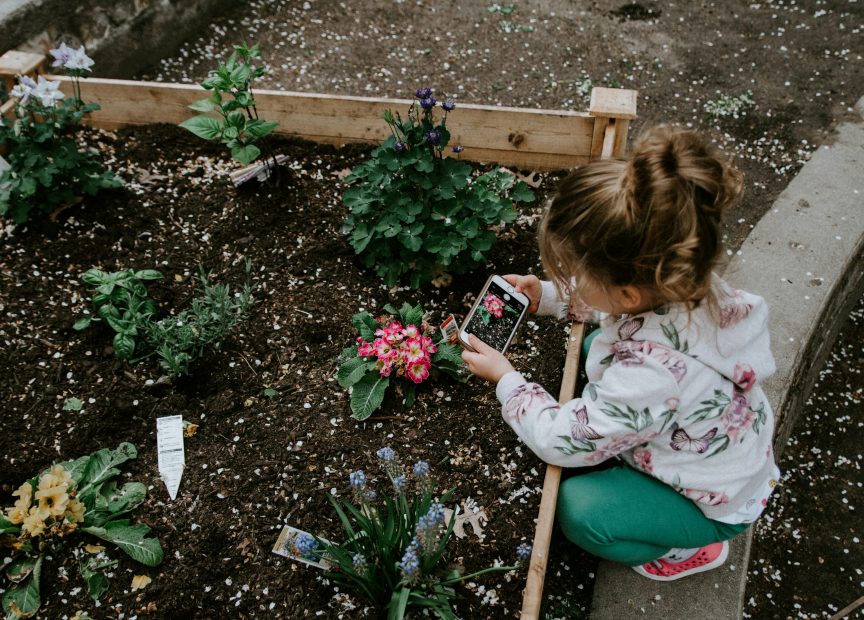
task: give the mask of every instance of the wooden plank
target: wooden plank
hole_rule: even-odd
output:
[[[595,121],[592,136],[592,141],[590,149],[590,159],[593,161],[601,158],[606,132],[610,119],[603,117],[598,117]]]
[[[531,556],[520,618],[524,620],[535,620],[539,618],[547,563],[554,524],[558,490],[561,476],[561,468],[553,465],[547,465]],[[562,404],[574,398],[585,323],[575,323],[571,325],[561,387],[558,401]]]
[[[627,139],[629,131],[630,119],[614,119],[615,125],[615,137],[612,150],[612,157],[623,157],[626,150]]]
[[[585,163],[594,137],[596,119],[585,113],[460,104],[451,120],[452,144],[464,146],[463,158],[474,161],[489,161],[512,166],[536,169],[562,169]],[[260,117],[280,123],[278,133],[329,143],[363,142],[380,143],[390,131],[381,117],[383,110],[388,108],[406,115],[410,100],[367,98],[261,90],[254,92]],[[81,81],[82,99],[98,103],[103,108],[89,120],[94,126],[111,129],[131,124],[167,123],[178,124],[196,113],[187,108],[188,104],[205,97],[208,93],[196,85],[173,84],[91,78]],[[64,92],[71,92],[71,81],[67,78],[51,77],[64,80]]]
[[[596,87],[592,90],[588,113],[594,116],[604,116],[610,118],[618,118],[631,120],[636,118],[637,110],[637,90],[619,89]]]
[[[45,60],[44,55],[12,50],[4,52],[0,58],[0,79],[5,85],[7,90],[11,90],[14,85],[16,77],[20,75],[28,75],[32,76],[40,70]]]

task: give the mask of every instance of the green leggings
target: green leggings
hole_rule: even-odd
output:
[[[557,520],[566,537],[587,551],[599,557],[632,566],[640,565],[663,556],[673,548],[697,548],[711,543],[729,539],[746,529],[750,524],[727,524],[707,518],[693,502],[665,484],[626,465],[617,465],[608,469],[572,476],[561,483],[557,505]]]

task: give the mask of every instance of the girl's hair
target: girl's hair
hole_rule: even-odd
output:
[[[657,306],[670,302],[682,302],[691,310],[707,298],[713,300],[712,273],[722,254],[720,227],[722,211],[736,201],[742,191],[742,175],[703,139],[693,132],[660,125],[650,130],[639,139],[625,160],[596,161],[577,169],[562,180],[540,225],[540,255],[548,276],[565,292],[571,292],[573,278],[584,278],[601,286],[635,285],[652,290],[652,301]]]

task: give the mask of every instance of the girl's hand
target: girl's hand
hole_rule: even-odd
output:
[[[514,371],[513,367],[503,354],[478,339],[475,335],[471,334],[469,338],[469,344],[475,351],[464,350],[461,355],[463,360],[467,365],[470,372],[483,379],[496,383],[507,373]]]
[[[513,285],[516,291],[524,294],[529,298],[530,302],[528,313],[535,313],[538,309],[542,291],[540,281],[535,275],[523,275],[509,274],[502,276],[504,280]]]

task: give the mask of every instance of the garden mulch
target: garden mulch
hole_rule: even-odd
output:
[[[347,392],[335,383],[336,357],[357,336],[349,318],[363,308],[378,315],[386,303],[421,303],[437,324],[450,312],[463,317],[489,273],[539,271],[535,234],[540,201],[521,207],[517,222],[502,229],[486,269],[455,277],[450,288],[389,289],[373,274],[360,268],[339,229],[347,210],[340,204],[342,185],[337,174],[368,156],[368,147],[337,148],[287,140],[277,146],[289,159],[279,185],[256,184],[234,190],[225,173],[233,167],[225,152],[173,126],[157,126],[93,133],[91,139],[128,185],[84,201],[57,217],[7,231],[0,240],[0,346],[0,398],[4,430],[0,436],[0,505],[11,505],[16,486],[52,463],[129,441],[138,446],[139,458],[123,468],[126,476],[149,485],[148,499],[132,516],[152,527],[166,551],[163,565],[149,570],[114,552],[120,564],[98,610],[90,601],[70,553],[45,562],[41,618],[64,618],[83,608],[98,618],[365,617],[362,601],[337,593],[318,571],[270,553],[283,523],[339,541],[343,536],[326,495],[348,496],[348,472],[363,468],[381,489],[387,479],[375,464],[374,451],[389,444],[407,466],[420,458],[430,462],[440,491],[455,488],[454,502],[473,499],[490,516],[483,542],[469,536],[454,543],[448,560],[467,571],[514,561],[516,545],[532,540],[544,468],[502,421],[492,386],[473,378],[466,385],[447,379],[421,387],[416,405],[406,411],[391,392],[380,411],[362,423],[351,418]],[[193,364],[190,375],[165,385],[155,359],[131,365],[113,356],[110,329],[98,324],[81,333],[71,327],[89,306],[89,287],[78,278],[86,269],[160,269],[166,279],[149,284],[163,314],[183,310],[194,295],[198,265],[211,272],[214,280],[240,287],[245,259],[251,260],[257,306],[220,348]],[[566,326],[545,317],[527,321],[508,355],[519,368],[557,394],[563,362]],[[458,613],[463,617],[515,614],[520,606],[524,573],[483,577],[459,588]],[[200,427],[186,442],[186,467],[177,501],[170,500],[157,472],[155,419],[175,414]],[[595,561],[572,547],[551,563],[549,581],[574,610],[588,605]],[[129,588],[133,574],[148,574],[154,581],[141,592]],[[81,411],[63,410],[72,397],[85,403]],[[546,175],[539,193],[549,193],[556,175]]]

